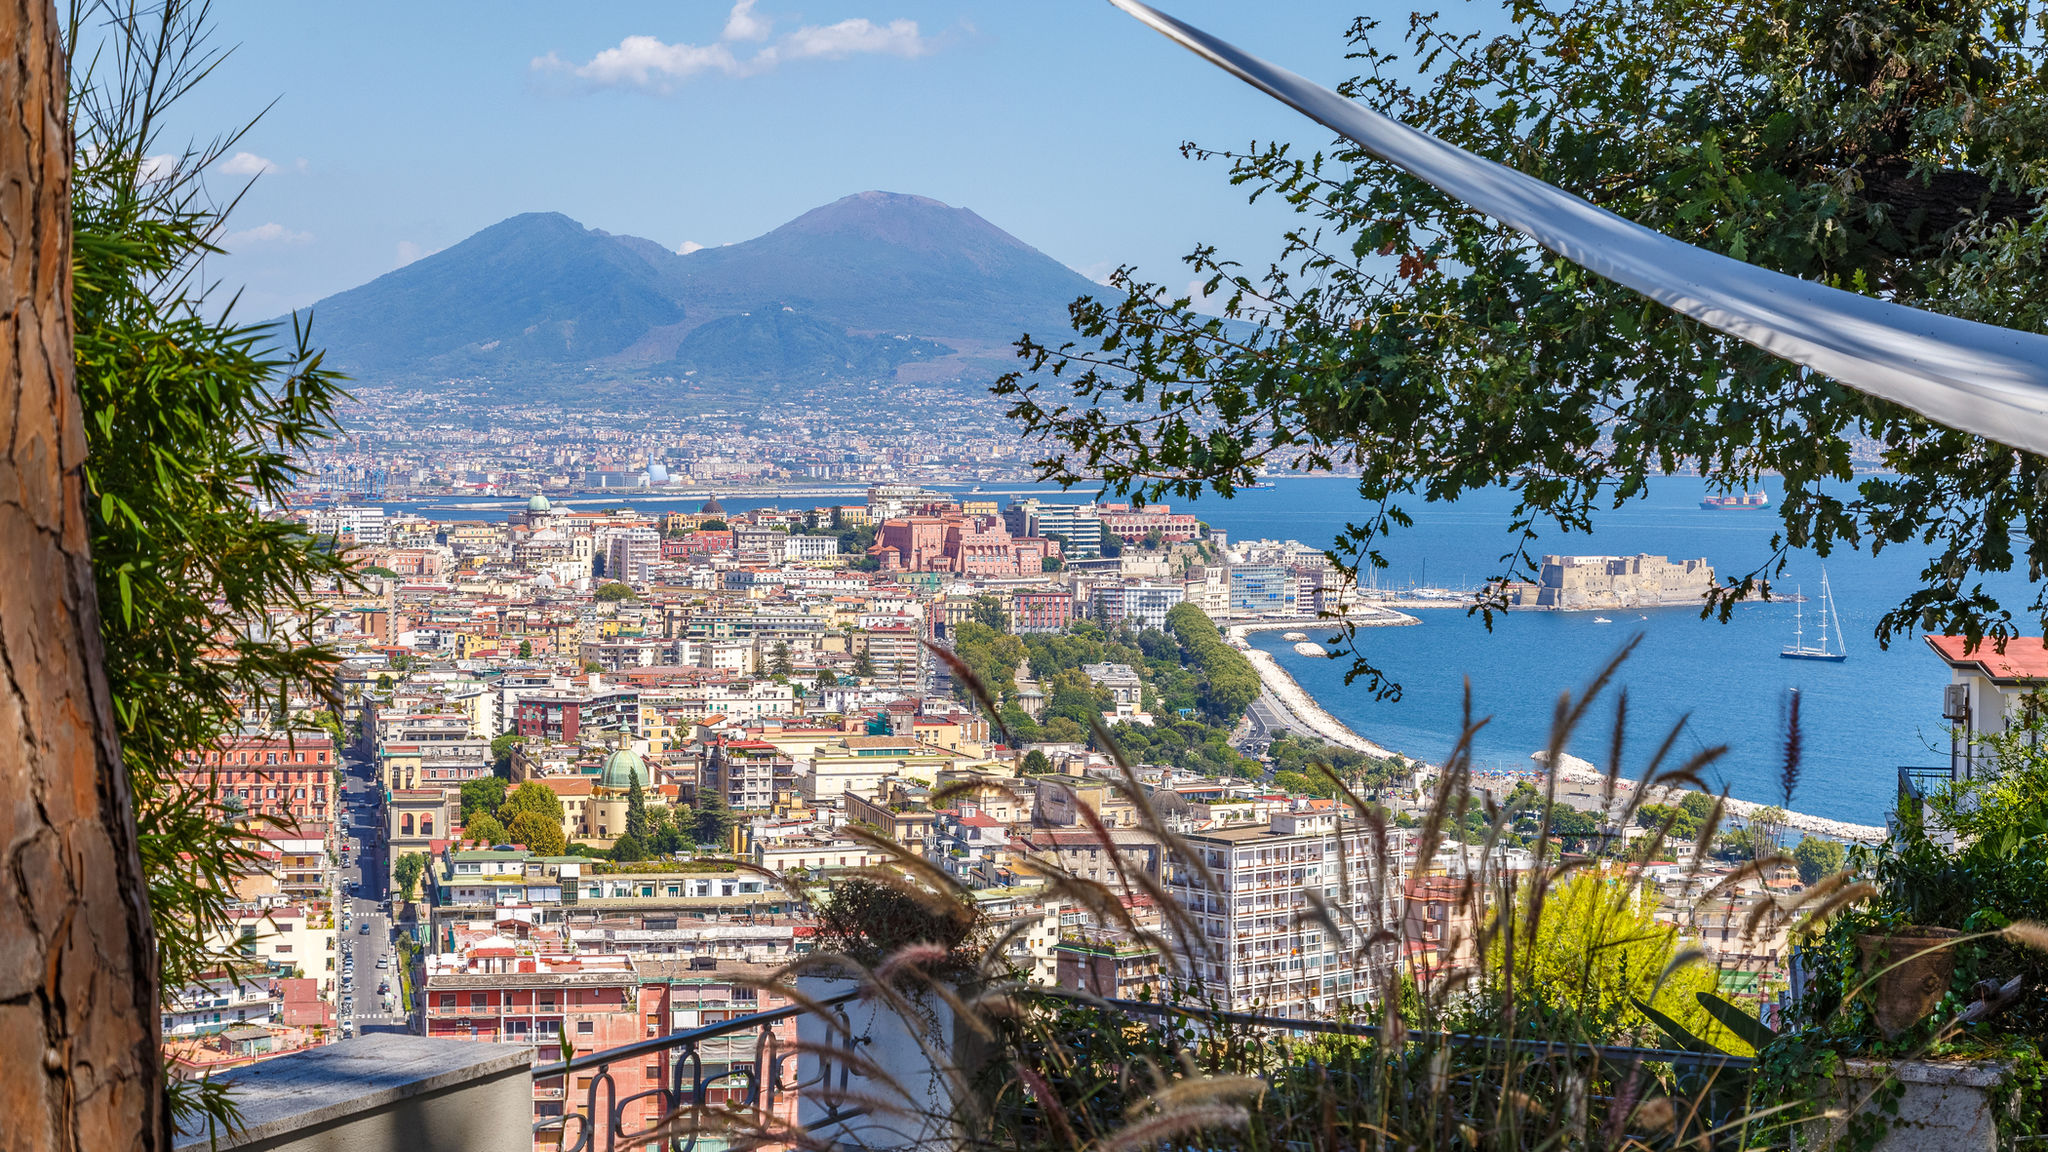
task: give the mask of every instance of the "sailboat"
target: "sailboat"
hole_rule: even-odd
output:
[[[1818,646],[1808,646],[1803,639],[1803,595],[1798,603],[1795,618],[1795,644],[1781,651],[1781,658],[1840,662],[1846,660],[1846,651],[1831,650],[1829,642],[1829,626],[1832,621],[1838,644],[1842,634],[1824,567],[1822,572],[1820,606],[1818,613],[1820,620],[1820,642]]]

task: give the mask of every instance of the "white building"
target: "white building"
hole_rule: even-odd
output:
[[[336,505],[331,508],[309,512],[307,519],[308,529],[316,536],[324,535],[352,541],[359,544],[384,544],[387,540],[385,509],[379,506]]]
[[[836,558],[839,554],[839,539],[833,536],[799,535],[793,534],[785,537],[782,543],[782,560],[787,563],[798,563],[822,561]]]
[[[1399,879],[1381,875],[1372,836],[1359,822],[1324,813],[1280,813],[1268,825],[1191,831],[1184,838],[1221,887],[1211,892],[1198,869],[1171,853],[1162,882],[1201,932],[1187,948],[1189,971],[1222,1008],[1280,1015],[1330,1016],[1340,1004],[1371,1002],[1396,968],[1401,931]],[[1333,939],[1310,912],[1308,891],[1319,892],[1342,936]],[[1406,832],[1387,829],[1389,860],[1401,860]],[[1357,958],[1365,940],[1383,928],[1393,935],[1367,949],[1363,965]]]
[[[650,527],[638,526],[613,531],[609,537],[606,550],[605,576],[606,580],[634,584],[647,582],[651,568],[661,562],[661,538],[659,532]]]

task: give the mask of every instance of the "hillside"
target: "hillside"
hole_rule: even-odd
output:
[[[868,191],[825,205],[750,241],[678,255],[655,241],[594,230],[556,213],[525,213],[478,232],[459,244],[314,305],[315,340],[328,349],[331,363],[367,383],[426,383],[455,376],[476,377],[525,394],[547,393],[598,370],[610,379],[655,381],[685,375],[699,383],[888,378],[900,366],[915,364],[922,378],[985,379],[1007,361],[1007,345],[1025,330],[1050,338],[1065,330],[1067,303],[1100,287],[971,212],[919,196]]]

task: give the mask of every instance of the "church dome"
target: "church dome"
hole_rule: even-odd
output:
[[[629,790],[636,778],[644,789],[651,784],[651,776],[642,758],[630,749],[620,749],[611,753],[605,761],[599,783],[604,788],[622,791]]]
[[[526,510],[530,513],[545,513],[551,511],[551,504],[543,494],[537,492],[527,501]]]
[[[723,505],[714,497],[703,504],[699,512],[704,515],[723,515],[726,511]]]

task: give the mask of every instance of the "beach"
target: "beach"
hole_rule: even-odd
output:
[[[1328,619],[1288,620],[1229,625],[1226,635],[1255,668],[1267,692],[1315,735],[1331,744],[1382,758],[1393,758],[1396,754],[1357,733],[1326,711],[1267,653],[1246,643],[1244,636],[1253,631],[1291,630],[1333,626]],[[1419,622],[1398,611],[1376,610],[1374,618],[1351,620],[1359,627],[1397,626]]]
[[[1267,692],[1316,735],[1334,745],[1382,758],[1394,758],[1400,754],[1364,737],[1328,713],[1269,653],[1248,644],[1243,637],[1254,631],[1292,630],[1332,624],[1327,620],[1292,620],[1230,625],[1226,634],[1256,669]],[[1559,757],[1557,800],[1584,808],[1598,808],[1607,775],[1588,761],[1568,754]],[[1786,826],[1791,829],[1833,839],[1875,844],[1885,839],[1887,829],[1787,810]],[[1730,798],[1725,801],[1726,815],[1743,821],[1766,804]],[[1363,628],[1418,623],[1413,617],[1389,611],[1380,619],[1353,621]],[[1666,789],[1651,802],[1677,805],[1685,789]],[[1638,784],[1625,778],[1617,782],[1618,806]],[[1540,770],[1546,755],[1540,751],[1530,754]]]

